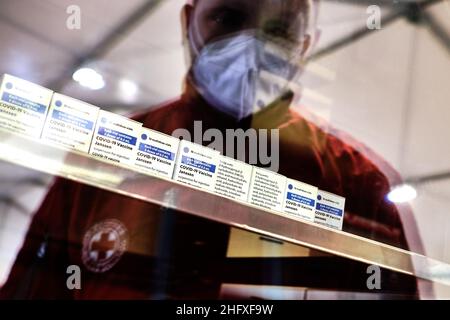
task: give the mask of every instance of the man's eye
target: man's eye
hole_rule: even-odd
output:
[[[279,38],[288,39],[291,37],[289,29],[290,29],[288,24],[278,21],[268,21],[264,26],[264,30],[263,30],[267,35]]]
[[[239,11],[230,9],[226,9],[216,13],[211,17],[214,22],[222,27],[230,29],[233,28],[238,28],[244,25],[245,21],[245,15]]]

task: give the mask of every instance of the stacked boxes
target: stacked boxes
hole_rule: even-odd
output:
[[[219,152],[200,145],[145,128],[140,123],[75,99],[63,95],[18,78],[5,74],[0,85],[0,129],[39,139],[55,146],[84,153],[118,165],[124,165],[148,174],[166,178],[237,201],[246,202],[267,210],[279,212],[294,218],[302,219],[342,231],[345,202],[345,198],[320,190],[316,187],[246,163],[223,156]]]

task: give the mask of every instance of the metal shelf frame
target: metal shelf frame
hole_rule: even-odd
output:
[[[358,261],[375,265],[430,281],[450,285],[450,265],[416,253],[394,247],[346,232],[336,230],[305,221],[296,219],[278,212],[265,210],[247,203],[239,202],[222,197],[206,191],[194,188],[169,180],[142,173],[131,167],[119,166],[95,159],[88,155],[51,146],[40,141],[0,130],[0,160],[8,162],[52,175],[61,177],[127,196],[181,211],[193,215],[302,246]]]

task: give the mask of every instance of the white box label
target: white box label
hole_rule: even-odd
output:
[[[342,230],[343,221],[345,210],[344,212],[345,204],[345,198],[320,190],[319,189],[318,193],[316,205],[314,222],[323,225],[340,230]]]
[[[180,140],[177,138],[166,135],[150,129],[142,128],[139,136],[134,165],[145,172],[162,176],[169,178],[172,178]]]
[[[284,212],[288,213],[307,220],[313,222],[315,213],[315,206],[318,192],[318,188],[314,186],[291,179],[287,179],[287,183],[284,200],[284,206],[283,208]]]
[[[119,164],[123,164],[132,165],[134,162],[134,158],[136,150],[138,135],[141,129],[142,124],[119,115],[102,110],[100,110],[94,134],[89,153],[95,157],[99,158]]]
[[[212,191],[214,187],[219,159],[220,152],[190,142],[183,139],[180,143],[178,154],[176,167],[174,173],[174,180],[193,186]]]
[[[219,156],[219,162],[214,190],[216,194],[236,200],[247,202],[248,198],[251,176],[253,167],[250,165],[240,161],[224,156]]]
[[[99,108],[81,101],[56,93],[55,92],[51,103],[48,116],[43,129],[42,140],[64,147],[88,153],[92,139],[99,110]]]
[[[286,177],[264,169],[255,167],[253,168],[249,198],[249,202],[254,205],[264,208],[282,212],[283,198],[286,182]]]
[[[40,138],[53,92],[50,90],[19,78],[6,74],[4,74],[0,88],[0,127],[13,132],[36,138]]]

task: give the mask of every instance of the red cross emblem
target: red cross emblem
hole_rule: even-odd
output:
[[[87,269],[93,272],[100,273],[110,270],[120,259],[127,247],[128,240],[126,227],[119,221],[114,219],[109,219],[100,222],[91,227],[85,234],[83,241],[82,260]]]

